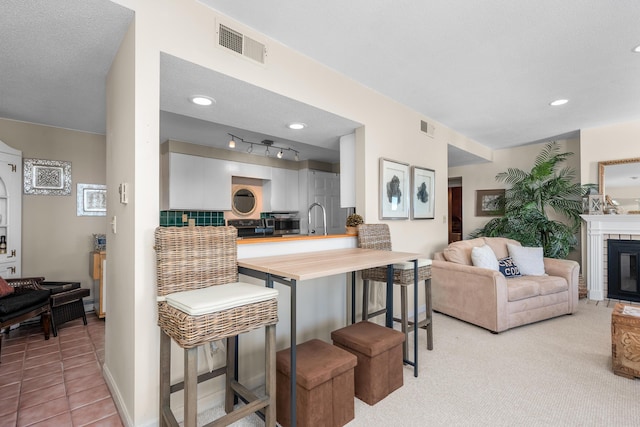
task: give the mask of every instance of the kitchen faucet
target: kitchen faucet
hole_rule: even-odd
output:
[[[318,206],[322,209],[323,219],[323,225],[324,235],[327,235],[326,213],[325,209],[323,205],[317,202],[313,202],[309,207],[308,211],[309,233],[307,234],[311,234],[315,233],[315,229],[313,232],[311,229],[311,213],[312,209],[316,206]]]

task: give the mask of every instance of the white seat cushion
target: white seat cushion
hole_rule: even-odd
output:
[[[168,304],[190,315],[200,315],[213,313],[249,304],[261,302],[278,297],[278,291],[274,289],[242,282],[237,282],[220,285],[216,285],[199,289],[173,293],[166,296],[165,299]]]
[[[402,263],[397,263],[393,264],[393,268],[399,270],[411,269],[415,267],[413,262],[400,262]],[[418,268],[422,267],[429,266],[433,263],[431,259],[418,259]]]

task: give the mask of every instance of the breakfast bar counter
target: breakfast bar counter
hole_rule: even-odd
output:
[[[297,330],[297,295],[298,281],[307,281],[386,265],[388,267],[386,300],[387,310],[385,323],[388,328],[393,326],[393,264],[408,261],[414,261],[414,267],[417,271],[417,259],[422,255],[413,253],[344,247],[336,249],[298,251],[293,253],[275,254],[269,252],[270,256],[261,256],[244,258],[238,257],[239,273],[265,281],[266,286],[273,287],[275,282],[286,285],[290,288],[290,340],[291,362],[291,376],[290,395],[293,403],[296,398],[296,352]],[[417,334],[414,334],[414,356],[413,360],[414,376],[417,376],[418,369],[417,350]],[[295,411],[296,405],[291,403],[291,415],[292,425],[295,425],[296,416]],[[414,314],[417,319],[417,303],[414,303]],[[305,307],[305,310],[312,310],[318,307]],[[417,292],[418,285],[414,282],[414,288]],[[268,247],[280,246],[280,244],[272,244]],[[416,270],[415,278],[419,277]],[[347,245],[354,244],[350,241]],[[356,240],[352,238],[347,240]]]

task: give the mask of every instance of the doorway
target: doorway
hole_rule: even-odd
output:
[[[463,216],[462,203],[462,178],[460,177],[448,179],[448,242],[451,243],[457,241],[462,240],[463,233],[462,220]]]

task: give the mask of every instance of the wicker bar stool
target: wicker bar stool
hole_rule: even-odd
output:
[[[160,351],[160,426],[179,426],[170,405],[170,393],[184,389],[184,427],[195,427],[197,418],[197,383],[226,374],[225,393],[225,415],[215,421],[215,425],[228,425],[255,412],[261,412],[264,416],[266,426],[276,426],[275,405],[276,384],[275,327],[277,320],[277,290],[238,281],[237,252],[237,230],[233,227],[158,227],[155,232],[158,308],[158,324],[161,330]],[[237,335],[265,326],[265,396],[258,396],[239,383],[237,377]],[[226,339],[226,366],[198,376],[197,346],[221,339]],[[171,339],[184,349],[184,381],[178,384],[170,385]],[[240,398],[247,404],[234,410],[234,401]]]
[[[412,262],[394,264],[394,284],[401,286],[401,315],[399,319],[394,317],[394,321],[400,322],[402,331],[405,335],[405,340],[403,344],[403,358],[407,360],[409,338],[408,334],[416,328],[414,322],[409,322],[408,315],[407,287],[414,284],[414,266]],[[387,224],[359,224],[358,229],[358,246],[362,248],[382,250],[392,250],[389,228]],[[418,327],[426,327],[427,337],[427,349],[433,350],[432,312],[431,299],[431,259],[418,259],[418,281],[424,281],[425,293],[426,318],[419,322]],[[387,282],[387,267],[377,267],[361,271],[363,287],[362,321],[386,313],[385,307],[369,314],[369,281]]]

